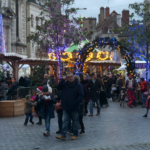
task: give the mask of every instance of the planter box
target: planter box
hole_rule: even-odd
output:
[[[20,100],[12,100],[10,101],[1,101],[0,104],[0,117],[13,117],[17,116],[24,115],[24,101]]]

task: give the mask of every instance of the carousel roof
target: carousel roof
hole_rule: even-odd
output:
[[[66,52],[71,52],[76,51],[84,47],[85,44],[89,43],[89,41],[87,39],[83,41],[79,44],[74,45],[76,44],[73,43],[67,50],[66,48]],[[95,48],[93,51],[97,51],[98,53],[99,50]]]

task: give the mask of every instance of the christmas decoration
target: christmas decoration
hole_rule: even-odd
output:
[[[6,52],[5,45],[4,35],[3,30],[3,24],[2,15],[0,13],[0,53],[5,53]]]
[[[84,73],[85,71],[84,66],[84,62],[87,61],[91,60],[93,58],[93,54],[92,51],[96,48],[106,48],[104,47],[109,46],[111,50],[111,52],[113,52],[110,57],[110,60],[112,60],[112,58],[114,55],[116,50],[121,51],[125,51],[126,48],[124,46],[120,45],[120,43],[114,38],[108,38],[110,37],[102,38],[98,38],[100,37],[97,38],[93,41],[86,44],[83,48],[79,50],[79,53],[77,59],[75,63],[75,72],[77,72],[82,73],[84,69]],[[100,60],[107,60],[109,57],[109,52],[108,52],[103,51],[98,53],[97,58]],[[105,57],[103,58],[100,56],[103,54],[105,54]]]
[[[126,68],[128,77],[130,75],[132,75],[134,79],[135,78],[139,75],[136,73],[136,70],[135,61],[132,55],[127,55],[123,58],[125,58],[126,64],[127,67]]]
[[[33,76],[30,76],[32,82],[32,86],[35,87],[42,86],[40,84],[42,83],[44,74],[45,74],[45,69],[46,65],[45,64],[41,64],[43,65],[34,66],[33,71]]]

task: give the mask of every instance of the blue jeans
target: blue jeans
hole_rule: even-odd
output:
[[[45,125],[46,131],[50,132],[50,121],[51,119],[49,113],[44,113],[46,114],[45,117]]]
[[[6,100],[12,100],[12,96],[10,95],[9,94],[6,98]]]
[[[68,130],[69,126],[69,123],[71,119],[73,123],[73,134],[74,136],[78,136],[78,132],[79,122],[79,112],[77,111],[72,111],[66,112],[68,111],[63,111],[63,121],[62,136],[65,137],[66,137],[66,134]]]
[[[144,96],[143,92],[142,95],[142,103],[144,107],[147,99],[147,96]]]
[[[90,99],[90,103],[89,107],[90,111],[90,114],[93,115],[93,104],[94,104],[93,100]],[[96,101],[97,107],[97,114],[100,114],[100,101],[98,100]]]
[[[29,118],[30,116],[30,121],[32,121],[33,117],[32,113],[28,113],[24,114],[26,115],[25,123],[23,123],[27,125]]]

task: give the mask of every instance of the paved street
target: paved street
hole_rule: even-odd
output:
[[[55,133],[57,130],[57,120],[56,118],[51,121],[51,136],[47,138],[42,135],[44,131],[44,125],[40,126],[36,125],[30,125],[26,127],[23,124],[24,120],[24,116],[12,118],[0,118],[0,150],[32,150],[36,149],[43,150],[150,150],[150,117],[146,118],[142,117],[146,110],[141,108],[140,106],[136,108],[131,109],[126,107],[127,108],[120,108],[118,102],[110,102],[110,107],[106,108],[102,108],[101,112],[101,116],[97,117],[95,116],[91,118],[87,117],[84,117],[84,121],[86,129],[85,130],[86,134],[83,136],[79,136],[78,140],[74,141],[70,140],[71,136],[68,135],[67,141],[63,141],[55,139]],[[34,118],[34,121],[37,122],[37,118]]]

